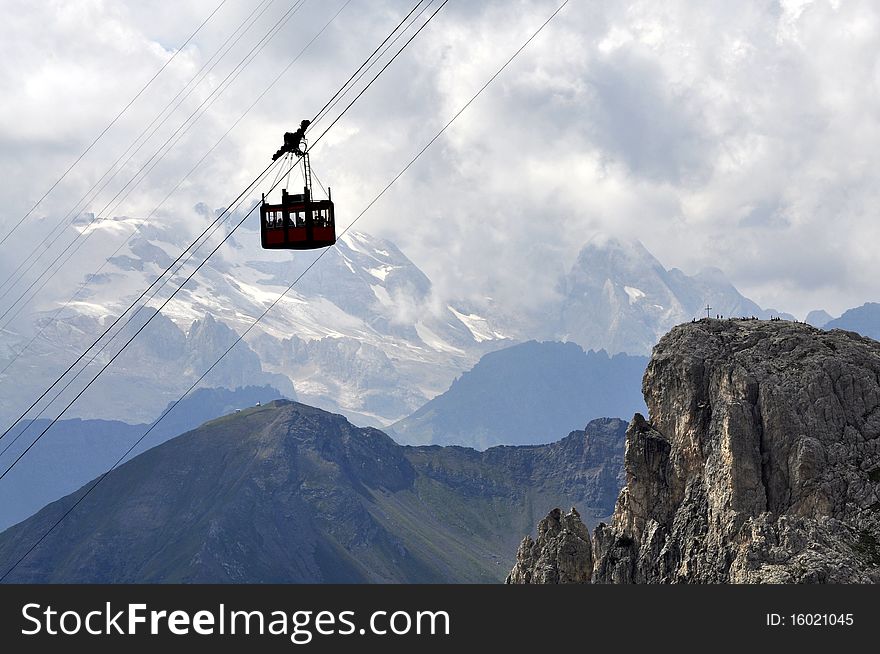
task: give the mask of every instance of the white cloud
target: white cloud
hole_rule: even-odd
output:
[[[540,304],[554,289],[554,280],[590,236],[599,231],[637,237],[667,265],[691,271],[710,265],[722,267],[741,290],[760,303],[800,313],[819,306],[834,312],[876,298],[874,245],[880,235],[876,217],[880,142],[877,50],[880,6],[867,2],[667,2],[591,3],[574,1],[369,213],[357,227],[395,240],[448,294],[489,293],[499,302]],[[0,108],[0,167],[4,225],[17,219],[213,7],[216,1],[28,3],[4,0],[6,31],[0,64],[4,101]],[[314,151],[315,171],[332,186],[341,222],[350,221],[555,7],[555,2],[528,0],[514,4],[500,1],[450,4]],[[392,1],[351,6],[169,203],[160,219],[185,232],[194,228],[196,202],[223,207],[266,162],[282,132],[316,111],[412,4]],[[317,30],[339,4],[310,2],[181,144],[118,211],[134,215],[150,210]],[[207,59],[255,4],[230,0],[218,16],[37,214],[61,215],[150,118]],[[245,38],[211,79],[215,85],[254,42]],[[278,1],[259,24],[266,30],[289,4]],[[206,85],[186,105],[192,109],[209,91]],[[46,221],[29,222],[33,236]]]

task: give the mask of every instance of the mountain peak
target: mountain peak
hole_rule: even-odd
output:
[[[618,427],[614,462],[563,443],[479,452],[465,448],[403,447],[378,430],[353,426],[344,417],[292,401],[277,400],[216,419],[141,454],[107,475],[89,498],[40,543],[10,577],[9,581],[211,583],[500,582],[510,561],[497,552],[512,551],[522,531],[555,503],[578,504],[585,516],[606,516],[612,510],[623,453],[623,426]],[[0,534],[0,561],[17,561],[89,486],[85,486]],[[484,520],[490,506],[493,520]]]
[[[818,309],[820,310],[813,310],[808,313],[806,317],[805,322],[815,327],[822,328],[828,323],[834,319],[834,317],[824,310]]]
[[[605,352],[585,352],[577,343],[543,342],[530,341],[485,354],[472,369],[461,375],[446,392],[434,398],[411,415],[392,425],[393,435],[402,442],[414,444],[457,444],[483,449],[501,444],[514,445],[546,442],[582,427],[585,421],[604,416],[632,415],[636,410],[644,410],[639,389],[647,358],[622,355],[611,359]],[[599,422],[589,431],[598,430],[603,423]],[[605,425],[613,431],[616,425]]]
[[[876,583],[880,578],[880,516],[877,511],[880,421],[875,401],[880,394],[880,343],[845,331],[823,331],[799,322],[705,319],[675,327],[656,345],[642,384],[651,421],[633,419],[626,434],[625,464],[626,484],[618,499],[610,525],[599,524],[592,536],[592,570],[569,578],[605,583]],[[549,542],[544,548],[522,547],[513,581],[522,581],[531,561],[546,558],[545,566],[561,562]]]
[[[840,317],[829,321],[822,327],[825,329],[840,329],[853,331],[876,340],[880,340],[880,303],[868,302],[861,306],[845,311]]]
[[[211,313],[207,312],[200,318],[193,321],[187,334],[188,339],[193,342],[209,339],[216,340],[227,345],[236,338],[235,332],[224,323],[215,319]]]
[[[725,273],[718,267],[711,266],[700,269],[693,277],[702,281],[719,285],[731,285]]]
[[[581,249],[577,260],[578,264],[585,263],[589,264],[592,257],[601,256],[604,260],[626,262],[638,261],[649,262],[649,264],[659,263],[638,238],[623,238],[605,233],[599,233],[590,238]]]

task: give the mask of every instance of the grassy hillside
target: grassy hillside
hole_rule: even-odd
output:
[[[464,448],[403,447],[378,430],[353,427],[345,418],[294,402],[280,401],[217,419],[141,454],[112,473],[6,580],[26,582],[495,582],[504,578],[519,540],[554,505],[575,505],[589,518],[610,515],[620,482],[625,424],[618,420],[597,421],[557,443],[544,446],[494,448],[484,453]],[[0,535],[0,561],[5,572],[85,491],[88,485]]]

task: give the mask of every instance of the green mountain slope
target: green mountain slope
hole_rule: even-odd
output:
[[[490,582],[503,580],[520,537],[555,505],[576,505],[586,518],[610,515],[620,486],[625,423],[616,419],[600,420],[552,445],[522,447],[501,447],[482,452],[456,447],[402,447],[378,430],[354,427],[343,417],[290,401],[277,401],[213,421],[137,456],[113,473],[6,579],[11,582]],[[31,518],[0,534],[0,561],[4,571],[30,547],[89,486],[50,505]]]

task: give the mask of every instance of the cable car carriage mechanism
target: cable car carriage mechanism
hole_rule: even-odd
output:
[[[328,186],[326,200],[315,200],[312,191],[312,173],[307,145],[303,137],[310,121],[304,120],[297,132],[284,134],[284,144],[273,156],[273,161],[283,157],[291,162],[294,156],[301,159],[304,186],[302,194],[289,194],[286,188],[281,190],[281,204],[269,204],[264,194],[260,209],[261,241],[263,249],[279,249],[306,250],[323,248],[333,245],[336,241],[334,207]]]

